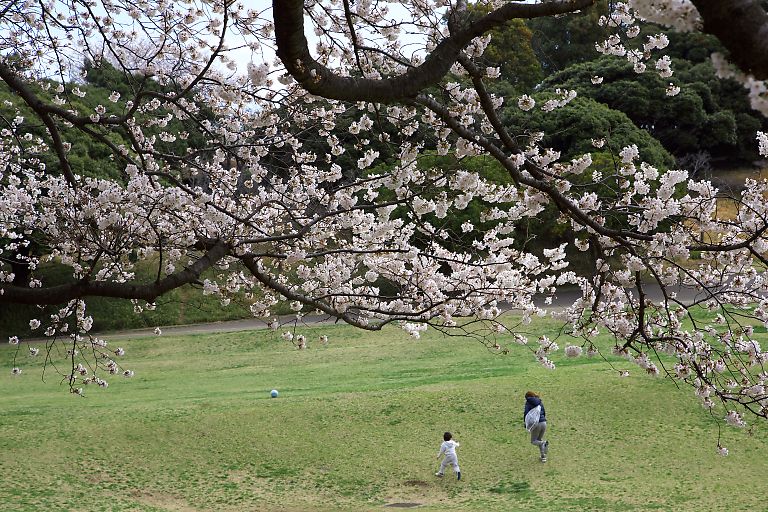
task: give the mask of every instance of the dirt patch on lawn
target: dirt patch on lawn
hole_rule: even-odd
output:
[[[143,504],[173,512],[201,512],[197,508],[190,506],[187,502],[180,498],[166,493],[142,491],[134,491],[130,495],[138,501]]]

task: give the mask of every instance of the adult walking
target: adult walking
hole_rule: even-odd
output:
[[[547,427],[546,420],[546,412],[542,401],[539,395],[532,391],[528,391],[525,395],[524,421],[526,428],[531,434],[531,444],[538,446],[540,451],[540,456],[541,462],[546,462],[549,442],[543,439]]]

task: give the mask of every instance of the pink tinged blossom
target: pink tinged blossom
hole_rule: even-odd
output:
[[[722,456],[728,456],[729,452],[728,448],[725,447],[718,444],[717,449],[717,453]]]
[[[688,0],[675,0],[671,1],[657,0],[629,0],[628,5],[636,12],[637,16],[650,22],[672,27],[679,31],[684,32],[692,31],[701,26],[702,20],[698,11],[694,5]],[[667,45],[661,42],[665,46],[660,46],[661,49]]]
[[[34,330],[40,327],[41,323],[38,319],[33,319],[29,321],[29,325],[32,330]]]
[[[676,363],[674,367],[675,372],[678,378],[683,379],[688,378],[691,374],[690,367],[686,364],[680,363]]]
[[[122,356],[125,354],[125,350],[121,347],[119,347],[115,349],[114,353],[118,356]]]
[[[572,90],[556,89],[555,93],[557,97],[549,100],[541,107],[542,111],[549,112],[564,106],[574,99],[575,99],[577,95],[576,91]]]
[[[264,84],[267,80],[269,69],[268,65],[264,63],[256,65],[250,62],[247,67],[247,71],[248,77],[251,81],[253,85],[260,86]]]
[[[726,423],[732,426],[737,427],[742,427],[746,426],[746,424],[739,413],[735,411],[730,410],[725,418]]]
[[[130,378],[134,376],[134,371],[130,370],[126,370],[123,372],[123,376],[127,378]]]
[[[765,133],[758,130],[757,134],[757,138],[759,145],[759,153],[763,156],[768,157],[768,134]]]
[[[427,324],[420,324],[407,322],[402,325],[403,330],[405,330],[412,338],[416,339],[420,339],[421,332],[427,329]]]
[[[677,96],[680,92],[681,91],[680,87],[673,84],[674,83],[669,83],[669,84],[666,89],[666,95],[672,97]]]
[[[619,376],[622,377],[629,377],[630,374],[629,371],[625,370],[621,370],[620,372],[619,370]]]
[[[90,316],[88,316],[82,319],[80,324],[81,328],[84,332],[87,332],[91,330],[93,323],[93,318]]]
[[[19,375],[22,373],[22,369],[17,367],[14,367],[11,372],[13,376]]]
[[[12,336],[8,338],[8,343],[12,345],[18,345],[19,343],[19,338],[16,336]]]
[[[665,78],[672,76],[673,72],[671,68],[671,59],[667,56],[663,56],[662,58],[658,59],[655,65],[656,68],[660,77]]]
[[[635,160],[639,157],[639,151],[637,145],[634,144],[629,146],[624,147],[619,154],[623,163],[628,164]]]
[[[379,155],[379,152],[371,149],[367,149],[362,158],[358,159],[357,164],[359,169],[364,169],[370,166],[373,162]]]
[[[569,345],[565,347],[565,354],[567,357],[574,358],[580,356],[582,352],[582,348],[579,346],[573,345]]]
[[[539,363],[545,368],[551,370],[555,370],[556,366],[553,361],[552,361],[546,357],[539,357]]]
[[[663,49],[667,47],[669,43],[669,40],[666,34],[660,33],[660,34],[648,36],[648,42],[644,44],[644,51],[650,51],[654,49]]]
[[[39,349],[35,347],[29,347],[29,355],[35,357],[33,356],[37,356],[39,352]]]
[[[162,335],[162,331],[160,327],[155,327],[154,331],[153,331],[155,335],[159,336]]]
[[[525,111],[529,111],[534,108],[536,103],[534,99],[528,95],[524,95],[519,98],[518,102],[518,106],[521,110]]]
[[[696,395],[703,399],[707,398],[711,395],[712,391],[712,390],[711,386],[707,385],[700,385],[696,390]]]

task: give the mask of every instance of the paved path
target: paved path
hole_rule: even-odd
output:
[[[263,320],[255,319],[240,320],[195,324],[172,326],[161,326],[163,335],[181,335],[211,333],[234,332],[268,328]],[[576,289],[566,289],[558,291],[551,305],[544,306],[543,299],[534,300],[537,304],[550,310],[560,309],[571,305],[580,295],[580,291]],[[155,336],[153,328],[137,329],[113,332],[98,333],[98,336],[108,337],[112,339],[133,338]],[[324,315],[306,315],[299,321],[299,325],[321,325],[326,324],[330,325],[337,323],[337,319]],[[677,289],[678,298],[684,302],[691,302],[696,296],[695,291],[688,289]],[[654,300],[659,300],[662,296],[660,288],[656,285],[647,285],[647,295]],[[281,325],[292,324],[295,320],[295,315],[284,315],[279,318]]]
[[[265,321],[253,318],[249,319],[205,323],[170,326],[161,326],[162,335],[180,335],[247,331],[267,328]],[[148,337],[156,335],[153,328],[142,328],[129,330],[98,333],[93,335],[112,339]],[[334,324],[336,319],[318,315],[306,315],[299,322],[298,326],[309,325]],[[279,316],[281,325],[286,324],[291,325],[296,320],[294,315]]]

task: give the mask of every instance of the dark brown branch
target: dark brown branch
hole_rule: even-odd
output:
[[[384,323],[375,323],[369,324],[365,322],[361,322],[348,312],[342,313],[332,307],[324,302],[312,298],[299,293],[290,287],[281,283],[276,279],[266,273],[261,271],[255,258],[245,256],[241,260],[255,278],[268,288],[278,292],[290,300],[296,300],[303,304],[319,310],[329,315],[337,318],[351,325],[367,330],[380,330]]]
[[[31,288],[20,286],[7,286],[0,288],[0,304],[12,303],[42,305],[66,303],[70,300],[93,296],[110,297],[128,299],[141,299],[150,302],[154,302],[156,298],[174,289],[197,281],[202,273],[228,254],[230,248],[220,241],[212,245],[200,258],[191,265],[183,270],[167,276],[159,281],[149,284],[122,283],[103,281],[89,281],[83,280],[73,283],[62,285],[40,288]]]
[[[470,75],[482,108],[492,126],[507,150],[514,153],[518,153],[520,149],[518,145],[504,126],[496,111],[489,93],[486,88],[482,79],[482,71],[465,55],[461,54],[458,58],[458,61]]]
[[[440,42],[420,66],[412,68],[402,75],[383,79],[370,79],[338,76],[331,70],[317,61],[310,53],[307,40],[304,34],[303,0],[273,0],[273,7],[277,53],[289,73],[310,93],[330,99],[353,101],[365,101],[386,103],[406,98],[412,98],[425,88],[439,82],[456,60],[461,50],[475,38],[515,18],[532,18],[572,12],[591,6],[597,0],[559,0],[538,4],[509,3],[483,17]]]
[[[730,60],[736,64],[741,70],[754,76],[759,79],[768,79],[768,14],[761,6],[759,0],[692,0],[704,21],[702,30],[717,37],[730,52]]]

